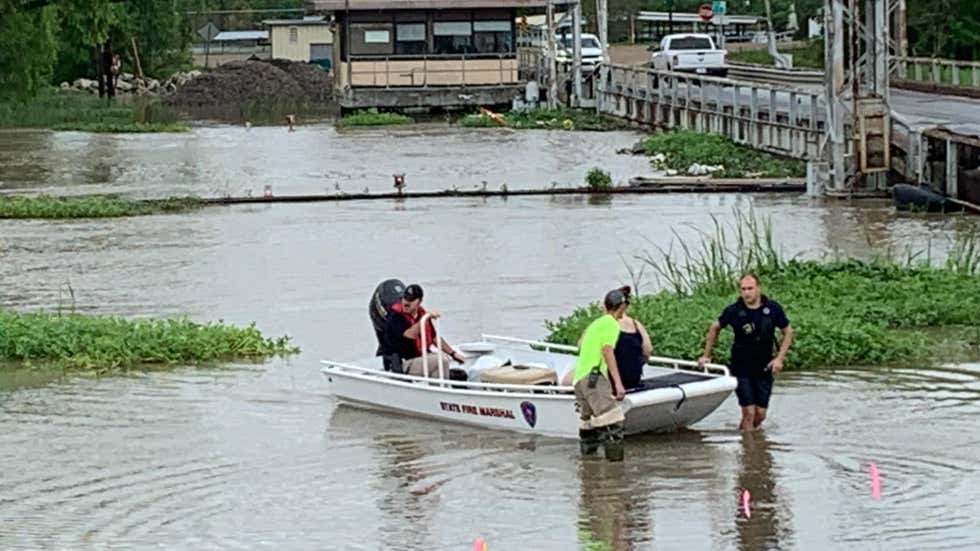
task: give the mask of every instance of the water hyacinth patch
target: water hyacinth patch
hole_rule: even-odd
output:
[[[0,311],[0,358],[5,364],[55,366],[67,369],[106,371],[131,369],[149,365],[187,365],[246,359],[257,359],[299,352],[287,336],[272,339],[264,337],[254,324],[241,328],[219,323],[202,324],[185,319],[142,319],[132,320],[118,317],[52,313],[26,313]]]
[[[705,331],[725,306],[737,299],[737,281],[742,272],[758,273],[765,293],[782,303],[797,333],[785,364],[788,370],[856,366],[922,365],[980,356],[980,240],[975,232],[961,234],[945,262],[937,264],[914,254],[899,258],[889,255],[866,260],[832,257],[821,260],[788,259],[773,246],[771,223],[751,217],[738,217],[734,227],[725,228],[716,223],[714,234],[706,234],[698,247],[682,246],[676,251],[660,249],[637,257],[644,269],[654,272],[664,290],[636,298],[629,312],[647,326],[657,355],[694,359],[701,353]],[[547,324],[550,341],[574,345],[587,324],[600,314],[598,304],[590,304]],[[727,362],[732,335],[726,330],[715,350],[715,360]]]

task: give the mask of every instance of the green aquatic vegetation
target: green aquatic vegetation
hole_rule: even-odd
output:
[[[684,173],[694,164],[724,167],[715,176],[726,178],[738,178],[756,176],[777,178],[805,176],[805,164],[801,161],[783,158],[737,144],[729,138],[716,134],[706,134],[683,130],[656,133],[641,141],[642,150],[650,156],[658,169],[670,169]]]
[[[517,129],[539,129],[562,130],[605,131],[629,128],[629,124],[624,121],[603,115],[598,114],[593,110],[561,108],[553,109],[542,108],[523,111],[514,111],[502,113],[506,127]],[[459,125],[466,127],[498,127],[503,126],[492,118],[480,113],[467,115],[460,120]]]
[[[337,126],[342,128],[347,127],[384,126],[410,124],[416,122],[412,118],[399,113],[389,112],[380,112],[376,109],[362,110],[346,115],[337,121]]]
[[[737,278],[744,272],[758,273],[765,293],[784,305],[797,333],[787,359],[787,370],[829,367],[931,364],[948,359],[943,352],[952,348],[977,348],[973,341],[980,332],[980,253],[975,232],[960,236],[945,264],[935,266],[921,256],[909,255],[903,260],[885,256],[870,260],[847,258],[808,260],[784,257],[772,244],[770,222],[750,216],[739,218],[735,226],[726,228],[716,223],[714,233],[704,235],[700,246],[661,250],[637,256],[642,265],[657,276],[664,288],[657,293],[640,296],[631,304],[630,313],[648,327],[657,355],[695,359],[700,353],[708,325],[726,305],[737,299]],[[546,322],[550,341],[575,345],[585,326],[600,313],[597,303],[578,308],[559,320]],[[727,362],[732,332],[724,331],[714,359]]]
[[[52,130],[63,131],[76,131],[96,133],[177,133],[189,131],[190,127],[186,124],[177,122],[165,123],[146,123],[132,122],[126,123],[104,122],[81,122],[79,123],[63,123],[52,126]]]
[[[38,195],[40,196],[0,196],[0,219],[60,219],[107,218],[183,212],[204,206],[204,201],[190,197],[180,197],[161,199],[136,200],[104,195],[60,196]]]
[[[589,189],[596,191],[608,190],[612,188],[613,184],[612,178],[609,172],[605,171],[598,167],[594,167],[588,171],[585,180]]]
[[[109,101],[84,91],[49,89],[43,91],[36,97],[26,101],[9,100],[0,102],[0,128],[48,128],[62,130],[79,130],[95,132],[175,132],[187,130],[187,126],[177,120],[176,114],[162,105],[158,98],[119,98]]]
[[[99,371],[123,370],[152,365],[187,365],[247,359],[259,359],[298,352],[298,348],[292,345],[289,337],[267,338],[252,324],[243,328],[217,323],[200,324],[186,319],[127,319],[116,317],[53,313],[23,313],[0,310],[0,365],[36,365]]]

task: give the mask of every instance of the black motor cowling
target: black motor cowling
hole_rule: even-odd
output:
[[[390,279],[381,282],[375,290],[370,301],[369,312],[378,343],[378,347],[376,352],[376,356],[380,356],[383,352],[384,334],[385,323],[388,315],[391,313],[391,306],[399,300],[404,292],[405,286],[401,280],[395,279]]]

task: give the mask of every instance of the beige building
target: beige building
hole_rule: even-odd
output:
[[[308,16],[301,19],[281,19],[267,20],[263,22],[269,29],[272,58],[300,61],[318,62],[322,64],[331,64],[334,56],[333,47],[333,34],[330,28],[330,21],[321,16]]]
[[[489,105],[509,104],[523,90],[516,45],[516,21],[518,9],[543,11],[546,0],[354,0],[307,0],[306,9],[311,12],[332,13],[336,21],[335,80],[336,97],[342,108]]]

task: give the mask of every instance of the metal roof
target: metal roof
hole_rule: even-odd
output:
[[[330,23],[324,16],[305,16],[301,19],[274,19],[264,20],[263,24],[270,26],[292,26],[315,25],[326,25]]]
[[[261,30],[246,30],[244,31],[226,31],[220,32],[215,36],[214,41],[235,41],[258,40],[267,40],[269,37],[269,32]]]
[[[308,11],[325,11],[342,12],[346,10],[354,11],[401,10],[473,9],[486,8],[542,8],[547,6],[548,0],[387,0],[306,0],[305,6]]]

